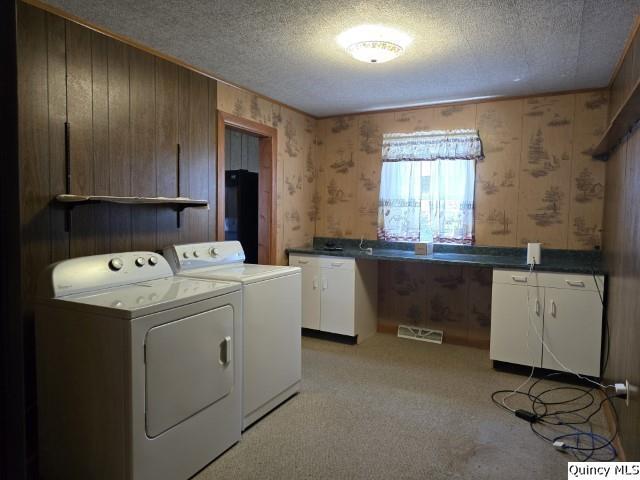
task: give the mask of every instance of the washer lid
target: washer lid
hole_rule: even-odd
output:
[[[55,304],[65,303],[65,307],[69,307],[128,319],[150,314],[240,290],[240,284],[231,282],[189,278],[185,277],[167,277],[165,278],[123,286],[108,288],[87,293],[75,294],[49,300]]]
[[[180,274],[183,275],[198,278],[215,279],[239,282],[246,284],[270,279],[282,276],[295,274],[302,271],[299,267],[246,264],[232,264],[227,266],[210,268],[204,268],[186,271]]]

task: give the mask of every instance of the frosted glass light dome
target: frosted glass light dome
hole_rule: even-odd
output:
[[[405,49],[411,42],[411,38],[406,34],[398,30],[380,25],[362,25],[350,29],[340,34],[337,38],[337,42],[355,59],[366,63],[383,63],[394,59],[403,54]]]

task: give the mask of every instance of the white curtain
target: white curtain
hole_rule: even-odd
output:
[[[431,163],[431,176],[426,219],[432,232],[434,241],[440,243],[473,243],[474,237],[473,227],[474,207],[475,172],[475,160],[436,160]]]
[[[421,190],[421,162],[396,162],[382,164],[380,196],[378,214],[378,238],[387,241],[418,242],[420,238]]]
[[[474,237],[473,229],[475,174],[475,161],[482,158],[482,147],[477,131],[469,130],[419,132],[413,134],[385,134],[383,138],[383,158],[378,219],[378,238],[382,240],[414,242],[431,240],[442,243],[473,243]]]
[[[383,162],[396,161],[414,161],[437,160],[479,160],[483,158],[481,141],[477,130],[453,130],[449,131],[436,130],[408,133],[391,133],[383,135],[382,156]]]

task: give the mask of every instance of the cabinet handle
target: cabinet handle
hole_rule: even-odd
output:
[[[536,299],[535,308],[536,315],[540,316],[539,315],[540,313],[540,304],[539,299]]]
[[[220,354],[219,358],[220,364],[225,366],[229,364],[230,362],[231,338],[230,336],[225,336],[223,341],[220,344]]]
[[[552,300],[551,305],[551,315],[554,317],[556,317],[556,305],[555,301]]]
[[[325,290],[328,288],[328,283],[327,279],[323,279],[322,284],[322,289]]]
[[[338,267],[342,266],[345,263],[343,262],[333,262],[332,261],[331,266]]]
[[[576,287],[585,287],[585,283],[582,281],[576,281],[566,280],[566,283],[571,286]]]
[[[303,265],[305,265],[309,263],[307,260],[298,260],[298,264]]]
[[[513,281],[521,283],[527,283],[527,277],[523,276],[512,276]]]
[[[313,289],[317,289],[318,287],[318,281],[317,277],[314,277],[313,282]]]

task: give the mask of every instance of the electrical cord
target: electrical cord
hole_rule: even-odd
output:
[[[561,447],[555,447],[571,454],[579,461],[587,461],[591,459],[599,461],[607,461],[614,460],[617,455],[613,442],[617,435],[617,413],[611,400],[615,395],[605,396],[600,402],[596,401],[594,393],[597,389],[593,388],[583,388],[576,386],[558,386],[548,387],[539,392],[535,391],[541,382],[565,375],[561,372],[553,372],[534,381],[526,391],[516,392],[520,397],[530,402],[529,409],[533,413],[530,421],[530,429],[538,437],[554,445],[560,443]],[[616,427],[614,433],[609,437],[595,432],[591,420],[600,412],[607,401],[611,404],[614,414]],[[498,390],[491,395],[492,402],[497,406],[510,412],[515,411],[505,407],[497,397],[501,394],[512,394],[512,390]],[[575,392],[568,398],[557,400],[545,399],[553,392],[561,392],[570,391]]]
[[[535,256],[534,258],[534,262],[530,264],[529,273],[527,277],[527,317],[528,323],[526,335],[526,341],[527,349],[531,355],[532,354],[531,347],[529,340],[529,336],[532,325],[530,307],[530,298],[529,294],[528,283],[532,276],[535,262]],[[502,405],[505,409],[515,413],[515,409],[510,408],[506,403],[507,400],[518,394],[521,394],[520,389],[524,387],[533,377],[535,370],[535,352],[533,352],[532,367],[528,378],[517,387],[508,395],[502,399]]]
[[[576,409],[569,414],[579,418],[579,421],[571,421],[563,420],[561,416],[570,412],[550,412],[545,404],[546,413],[538,417],[537,422],[529,424],[531,429],[537,436],[552,443],[573,439],[575,443],[573,444],[566,443],[563,447],[563,449],[572,453],[581,461],[585,461],[593,457],[593,455],[602,450],[606,450],[610,455],[606,458],[596,458],[600,461],[607,461],[614,460],[617,454],[615,448],[612,444],[618,433],[617,426],[617,412],[611,400],[614,396],[605,396],[595,409],[586,416],[578,413],[581,410]],[[608,438],[603,435],[599,434],[593,432],[593,427],[591,420],[597,413],[601,411],[603,406],[607,401],[611,404],[615,418],[615,429],[613,434]],[[569,432],[551,437],[544,434],[535,425],[539,425],[550,428],[554,427],[567,428]],[[591,439],[591,446],[581,446],[580,439],[585,437]],[[575,426],[578,425],[587,425],[590,431],[585,431]],[[584,411],[588,409],[592,403],[583,407]],[[562,389],[566,387],[558,387],[550,390]],[[552,417],[556,421],[550,421],[546,419]],[[579,390],[577,387],[572,387]]]
[[[610,342],[611,338],[608,317],[605,310],[604,315],[604,323],[605,345],[606,351],[604,355],[604,358],[601,369],[602,373],[604,374],[608,365],[609,358],[610,354]],[[596,274],[594,266],[592,262],[591,268],[592,274],[597,290],[601,303],[605,307],[604,297],[599,285]]]
[[[568,372],[574,375],[580,379],[591,383],[605,390],[609,388],[615,388],[615,385],[604,385],[580,374],[574,371],[563,363],[557,357],[549,347],[542,337],[541,333],[538,330],[534,324],[532,324],[534,330],[538,339],[541,343],[543,347],[551,356],[558,365],[560,365],[565,372]],[[527,289],[529,288],[527,284]]]
[[[525,392],[520,390],[531,381],[535,371],[535,360],[527,379],[513,390],[499,390],[492,393],[491,398],[492,402],[501,408],[527,420],[533,433],[552,444],[557,448],[572,454],[579,461],[587,461],[593,459],[599,461],[610,461],[616,459],[617,453],[612,443],[618,434],[617,420],[617,412],[611,400],[616,395],[605,397],[592,412],[588,412],[596,402],[594,394],[595,386],[588,389],[571,386],[550,387],[538,393],[533,393],[534,389],[541,381],[569,373],[602,389],[603,393],[615,386],[602,384],[575,372],[562,363],[547,345],[531,318],[531,305],[528,281],[533,274],[535,260],[530,266],[527,285],[527,306],[528,324],[526,340],[527,349],[531,352],[529,337],[531,327],[544,348],[566,372],[554,372],[538,379],[531,384]],[[608,400],[615,415],[615,431],[610,438],[594,432],[591,420],[602,408]],[[520,410],[507,405],[506,400],[514,397],[526,398],[530,403],[530,410]],[[579,392],[559,401],[545,401],[545,396],[558,391]],[[608,323],[605,323],[607,338],[607,353],[603,371],[607,364],[609,348],[609,338]],[[604,300],[592,266],[592,271],[600,299],[604,306]],[[544,429],[559,430],[554,436],[547,435],[540,430]],[[496,396],[506,394],[499,401]],[[577,427],[586,425],[587,430]],[[584,399],[585,404],[579,404]]]

